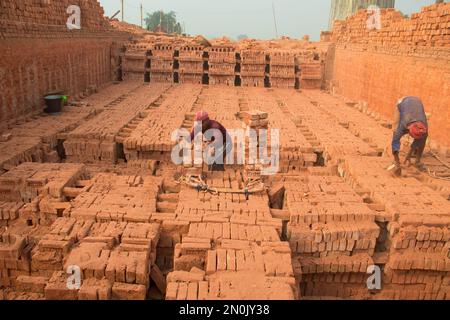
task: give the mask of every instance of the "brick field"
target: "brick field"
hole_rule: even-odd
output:
[[[231,42],[219,39],[206,44],[196,38],[155,34],[104,19],[102,9],[96,2],[79,1],[88,12],[83,31],[68,36],[48,11],[64,9],[62,4],[44,1],[19,7],[8,1],[1,4],[0,27],[10,30],[1,34],[6,50],[0,52],[0,83],[3,93],[0,103],[0,300],[121,300],[390,299],[450,300],[450,184],[449,177],[448,120],[431,118],[431,141],[423,156],[428,172],[405,166],[401,178],[386,170],[391,163],[392,118],[386,109],[401,97],[399,86],[424,96],[425,107],[448,114],[448,95],[443,95],[437,87],[448,88],[448,77],[436,77],[448,71],[448,32],[450,3],[431,6],[406,21],[393,10],[382,10],[388,19],[385,31],[366,33],[360,26],[365,17],[362,11],[340,23],[318,43],[296,40]],[[171,135],[176,129],[192,129],[196,112],[204,110],[228,129],[262,132],[279,132],[279,157],[274,175],[263,174],[266,164],[248,163],[251,138],[233,142],[234,150],[244,150],[246,163],[225,164],[225,171],[209,171],[205,163],[175,164],[170,157],[177,142]],[[379,81],[380,76],[411,58],[418,63],[408,66],[427,74],[423,88],[408,78],[393,89],[384,91],[392,80]],[[40,112],[44,93],[63,90],[70,98],[60,113],[51,115]],[[23,24],[31,31],[28,36],[36,51],[24,51],[15,59],[7,52],[26,47]],[[202,175],[208,190],[188,184],[189,174]],[[370,287],[368,281],[374,269],[379,271],[381,288]],[[374,55],[388,62],[379,68],[366,63]],[[406,153],[410,138],[402,139],[402,158]],[[45,35],[53,39],[46,45],[38,38]],[[73,41],[71,54],[63,45]],[[374,90],[361,90],[376,81]],[[419,30],[409,31],[412,24],[419,24]],[[69,60],[69,71],[62,67]],[[446,25],[442,33],[436,26]],[[53,25],[46,31],[42,24]]]
[[[410,169],[399,179],[385,170],[391,160],[385,150],[391,130],[387,129],[385,120],[360,111],[358,104],[315,90],[272,89],[218,86],[207,87],[196,84],[152,84],[125,82],[107,88],[86,98],[84,107],[69,107],[59,116],[35,117],[12,127],[10,131],[16,141],[31,142],[27,133],[35,137],[36,142],[32,149],[10,148],[12,139],[0,144],[5,150],[4,174],[0,176],[1,283],[5,299],[309,299],[324,298],[365,299],[448,299],[450,223],[449,183],[439,182],[444,188],[438,188],[422,174]],[[206,193],[176,182],[176,173],[185,170],[170,161],[170,152],[175,143],[169,138],[173,129],[191,126],[191,113],[205,109],[228,128],[243,127],[253,123],[237,116],[252,106],[267,114],[267,128],[280,128],[280,166],[277,175],[262,178],[267,191],[250,195],[227,193]],[[211,187],[238,190],[254,177],[245,165],[228,165],[225,172],[208,172],[205,182]],[[382,290],[367,290],[367,268],[372,265],[380,266],[382,271]],[[83,281],[79,290],[67,289],[67,268],[74,265],[80,268]],[[65,150],[63,159],[55,149],[58,145]]]

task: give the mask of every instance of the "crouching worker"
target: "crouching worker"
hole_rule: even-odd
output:
[[[398,101],[396,109],[395,121],[393,126],[394,132],[392,142],[392,150],[395,161],[396,170],[395,171],[399,176],[401,173],[399,154],[401,143],[401,139],[405,134],[409,134],[414,140],[408,153],[405,160],[405,163],[411,164],[411,159],[414,155],[416,159],[415,164],[416,168],[423,172],[426,168],[421,161],[428,136],[428,124],[422,101],[416,97],[404,97]]]
[[[224,165],[226,160],[227,154],[232,151],[232,139],[223,125],[216,121],[210,119],[208,113],[204,111],[196,112],[195,120],[196,124],[201,123],[201,129],[194,126],[190,136],[192,143],[198,134],[202,133],[207,141],[208,139],[209,147],[213,147],[214,154],[210,155],[211,159],[208,159],[209,171],[224,171],[225,167]]]

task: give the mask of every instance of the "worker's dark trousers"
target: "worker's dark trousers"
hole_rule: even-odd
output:
[[[418,155],[422,156],[423,153],[426,146],[426,142],[428,138],[428,134],[423,137],[424,138],[419,139],[415,139],[411,145],[411,149],[413,150],[412,154],[417,157]]]
[[[216,158],[212,164],[208,166],[208,171],[212,172],[213,171],[225,171],[225,164],[227,155],[233,150],[231,142],[227,142],[226,146],[222,146],[222,148],[217,149],[217,154]]]

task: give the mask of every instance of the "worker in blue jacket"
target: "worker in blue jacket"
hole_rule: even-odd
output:
[[[425,168],[421,161],[428,136],[428,124],[422,101],[416,97],[409,96],[403,98],[398,101],[396,109],[395,121],[393,126],[394,132],[392,142],[392,150],[395,160],[396,170],[401,172],[399,154],[401,144],[400,141],[405,134],[409,134],[414,139],[409,152],[405,159],[405,163],[411,163],[411,157],[416,156],[415,167],[424,172]]]

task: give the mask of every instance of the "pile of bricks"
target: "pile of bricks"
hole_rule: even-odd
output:
[[[123,78],[123,80],[137,80],[144,81],[144,75],[147,71],[147,62],[148,60],[146,47],[137,46],[136,44],[132,43],[125,46],[125,52],[122,56],[122,62],[121,66]]]
[[[68,134],[64,144],[67,160],[73,162],[78,162],[93,163],[98,162],[117,163],[119,155],[116,140],[125,127],[133,126],[133,123],[139,123],[141,119],[146,117],[146,112],[159,97],[168,89],[168,85],[160,84],[162,85],[142,85],[138,88],[128,97],[103,111],[100,115],[84,123]]]
[[[154,82],[167,83],[173,83],[174,57],[174,48],[170,45],[162,45],[154,45],[151,50],[152,52],[150,67],[151,72],[150,77],[150,81]]]
[[[204,50],[203,47],[197,46],[184,46],[179,49],[178,63],[179,61],[179,83],[185,84],[186,83],[202,84],[203,80],[204,66],[204,61],[203,54]]]
[[[300,72],[300,87],[304,89],[321,89],[322,83],[323,74],[322,65],[319,61],[312,61],[310,62],[304,62],[299,64]]]
[[[281,220],[272,218],[269,208],[267,194],[254,194],[248,198],[239,194],[220,194],[215,195],[200,193],[190,188],[182,187],[179,196],[178,206],[174,218],[179,224],[188,221],[183,233],[179,235],[174,248],[173,272],[168,273],[166,299],[172,300],[199,299],[229,299],[233,297],[243,299],[254,299],[261,297],[268,299],[294,299],[297,295],[289,245],[280,240],[281,228]],[[235,190],[244,182],[242,174],[235,171],[228,171],[224,173],[214,172],[209,174],[206,181],[209,186]],[[239,290],[230,290],[224,285],[229,282],[238,284],[241,278],[248,276],[249,272],[253,274],[251,282],[253,286],[266,290],[262,291],[245,289]]]
[[[213,85],[217,85],[222,84],[229,86],[234,86],[235,78],[236,57],[236,53],[234,47],[218,46],[214,46],[207,49],[208,54],[209,68],[209,84]]]
[[[285,204],[290,213],[288,227],[288,237],[292,252],[295,254],[293,258],[296,277],[303,287],[302,296],[336,296],[349,298],[363,292],[365,288],[365,274],[374,254],[377,240],[380,232],[379,228],[375,222],[375,213],[364,204],[362,199],[341,178],[334,176],[312,176],[303,178],[304,181],[292,178],[285,180],[286,193],[285,198]],[[352,280],[348,281],[351,276]]]
[[[5,231],[0,230],[0,287],[9,287],[14,284],[14,279],[19,276],[30,272],[30,260],[29,258],[30,248],[27,244],[26,238],[22,236]]]
[[[0,156],[0,173],[10,169],[20,164],[27,161],[31,162],[34,161],[38,162],[42,162],[44,158],[42,147],[41,139],[37,137],[30,137],[26,139],[19,137],[11,137],[8,141],[4,142],[0,142],[1,155]]]
[[[265,80],[267,60],[266,62],[266,52],[261,50],[243,50],[241,53],[241,73],[242,86],[251,87],[265,87],[264,79]]]
[[[271,87],[284,88],[295,88],[296,78],[296,68],[295,57],[293,53],[281,51],[270,51],[270,83]]]
[[[324,111],[319,108],[320,100],[311,100],[302,95],[295,97],[288,95],[283,101],[284,106],[296,120],[296,125],[302,133],[308,136],[313,135],[312,139],[320,141],[320,144],[323,148],[325,160],[337,160],[346,155],[361,155],[376,156],[380,153],[376,148],[353,134],[343,126],[335,126],[335,117]]]
[[[209,47],[181,38],[177,40],[171,39],[154,39],[152,43],[148,38],[134,40],[126,44],[127,51],[122,58],[122,69],[125,79],[146,79],[144,81],[186,83],[254,87],[269,87],[300,88],[299,69],[298,62],[302,68],[301,84],[306,88],[321,88],[324,75],[324,68],[327,46],[296,49],[291,52],[285,49],[273,49],[265,50],[252,47],[246,47],[236,48],[233,44],[217,43]],[[145,54],[152,52],[151,56],[146,59]]]
[[[263,194],[255,194],[248,198],[243,194],[223,194],[211,195],[202,193],[198,193],[195,189],[189,188],[183,188],[179,194],[179,203],[175,212],[177,220],[193,222],[227,222],[232,223],[255,224],[263,226],[272,226],[281,231],[281,222],[277,219],[273,219],[267,206],[268,200],[267,195]],[[245,182],[250,178],[243,176],[241,170],[229,170],[225,173],[215,172],[211,172],[205,182],[211,187],[216,188],[224,188],[232,190],[240,190],[244,188]]]
[[[194,270],[191,272],[175,271],[168,275],[168,283],[166,297],[167,300],[267,300],[292,300],[296,297],[292,290],[293,283],[288,278],[280,277],[266,277],[253,271],[247,271],[224,273],[217,275],[206,276],[204,271],[200,270]]]
[[[42,114],[30,116],[15,124],[11,123],[0,129],[3,134],[4,139],[0,143],[0,170],[8,170],[24,162],[59,162],[59,156],[55,150],[58,145],[58,140],[63,139],[66,133],[72,130],[83,121],[95,115],[98,111],[87,106],[88,103],[86,99],[86,105],[74,107],[75,106],[65,106],[57,117],[52,115]]]
[[[87,174],[84,165],[76,164],[52,164],[24,163],[1,176],[0,177],[0,200],[3,201],[3,219],[0,219],[4,224],[8,225],[19,217],[35,225],[49,225],[63,212],[67,205],[62,204],[67,198],[67,194],[71,188],[75,187],[77,181],[86,178]],[[23,203],[28,203],[23,207]]]
[[[170,157],[172,149],[176,142],[172,140],[172,136],[173,132],[181,127],[186,113],[191,110],[197,98],[201,91],[201,85],[187,85],[176,87],[168,91],[162,104],[157,106],[149,110],[147,116],[135,126],[131,127],[123,142],[124,150],[127,160],[146,159],[160,160],[164,159],[170,161]]]
[[[280,163],[280,172],[284,173],[297,171],[303,168],[311,166],[316,162],[317,157],[312,146],[305,136],[299,131],[292,120],[292,116],[283,101],[277,95],[260,88],[245,89],[249,91],[244,97],[246,105],[252,106],[264,112],[268,112],[269,126],[270,130],[279,129]],[[271,131],[267,133],[268,139],[268,146],[271,146],[271,138]]]
[[[255,130],[262,129],[267,129],[268,125],[268,113],[257,110],[252,110],[250,111],[244,111],[240,113],[240,117],[245,124],[249,127]]]
[[[144,178],[137,176],[118,176],[110,174],[98,174],[88,182],[85,183],[87,187],[82,190],[71,203],[71,211],[66,215],[80,220],[91,220],[100,222],[117,221],[144,222],[149,222],[152,216],[156,211],[157,194],[159,193],[161,182],[160,178],[148,176]]]
[[[0,227],[7,226],[8,226],[10,222],[16,220],[19,216],[19,210],[23,207],[24,203],[21,201],[7,202],[9,201],[0,201]]]
[[[40,195],[50,195],[56,199],[63,198],[63,188],[74,184],[77,179],[81,179],[85,173],[85,169],[84,165],[78,164],[52,164],[30,163],[24,163],[0,176],[1,199],[5,201],[21,201],[28,202]]]
[[[104,109],[111,107],[123,100],[140,85],[135,82],[126,82],[119,85],[110,85],[106,87],[100,92],[84,98],[82,102],[76,100],[77,96],[70,102],[71,106],[65,106],[62,111],[58,116],[54,116],[45,114],[34,115],[13,123],[8,124],[2,127],[5,137],[10,137],[0,143],[1,154],[0,159],[1,169],[8,170],[24,162],[59,162],[59,156],[55,150],[58,146],[59,140],[65,140],[68,132],[80,125],[80,123],[93,117]],[[84,95],[79,97],[83,99]]]
[[[42,235],[32,235],[25,232],[22,238],[18,236],[19,224],[13,225],[9,231],[0,230],[0,285],[7,287],[10,295],[18,297],[23,295],[32,294],[34,298],[59,299],[145,299],[151,290],[154,297],[165,294],[165,279],[156,264],[156,252],[160,235],[160,223],[151,218],[156,211],[157,195],[160,191],[161,179],[153,177],[142,178],[138,176],[118,176],[110,174],[100,174],[89,180],[78,180],[75,185],[85,185],[82,189],[59,186],[56,176],[65,172],[52,169],[53,176],[49,175],[47,187],[39,190],[43,195],[45,189],[52,190],[58,187],[61,192],[70,194],[74,199],[72,203],[67,202],[68,208],[63,217],[55,219],[50,228]],[[74,290],[67,287],[68,269],[74,266],[81,270],[82,287]],[[45,169],[43,164],[34,164]],[[69,168],[76,165],[63,165]],[[150,278],[154,284],[152,290]]]
[[[145,299],[150,285],[150,278],[151,270],[156,258],[156,247],[159,236],[159,224],[124,222],[103,222],[99,223],[87,222],[81,222],[68,218],[60,218],[53,225],[50,233],[41,240],[33,251],[31,269],[31,277],[45,277],[48,281],[43,290],[46,299],[72,299],[95,300],[122,299]],[[67,275],[66,271],[72,266],[80,268],[82,284],[78,290],[72,290],[67,287]],[[86,256],[92,257],[86,261]]]
[[[235,115],[240,111],[239,104],[239,88],[230,87],[232,88],[224,87],[209,86],[203,88],[192,110],[191,115],[194,116],[194,113],[202,110],[207,111],[211,118],[219,122],[227,129],[238,129],[242,128],[242,123]],[[188,126],[189,130],[192,126]],[[193,121],[191,123],[193,126]]]
[[[384,119],[377,113],[370,111],[365,103],[361,102],[358,103],[350,101],[346,102],[343,99],[324,94],[320,92],[310,91],[305,95],[313,101],[318,101],[317,108],[330,115],[333,116],[340,125],[348,130],[357,137],[368,143],[380,153],[390,150],[389,140],[392,138],[392,130],[388,129],[389,122]],[[331,108],[328,106],[334,106]]]
[[[380,294],[382,298],[399,299],[443,299],[448,298],[450,288],[444,280],[449,275],[450,269],[449,242],[450,205],[445,199],[413,178],[404,178],[400,180],[391,175],[386,169],[390,164],[389,160],[381,161],[370,158],[348,157],[340,167],[340,171],[349,182],[371,201],[379,205],[383,212],[379,219],[387,222],[387,250],[389,254],[389,258],[384,268],[384,278],[385,288]]]

